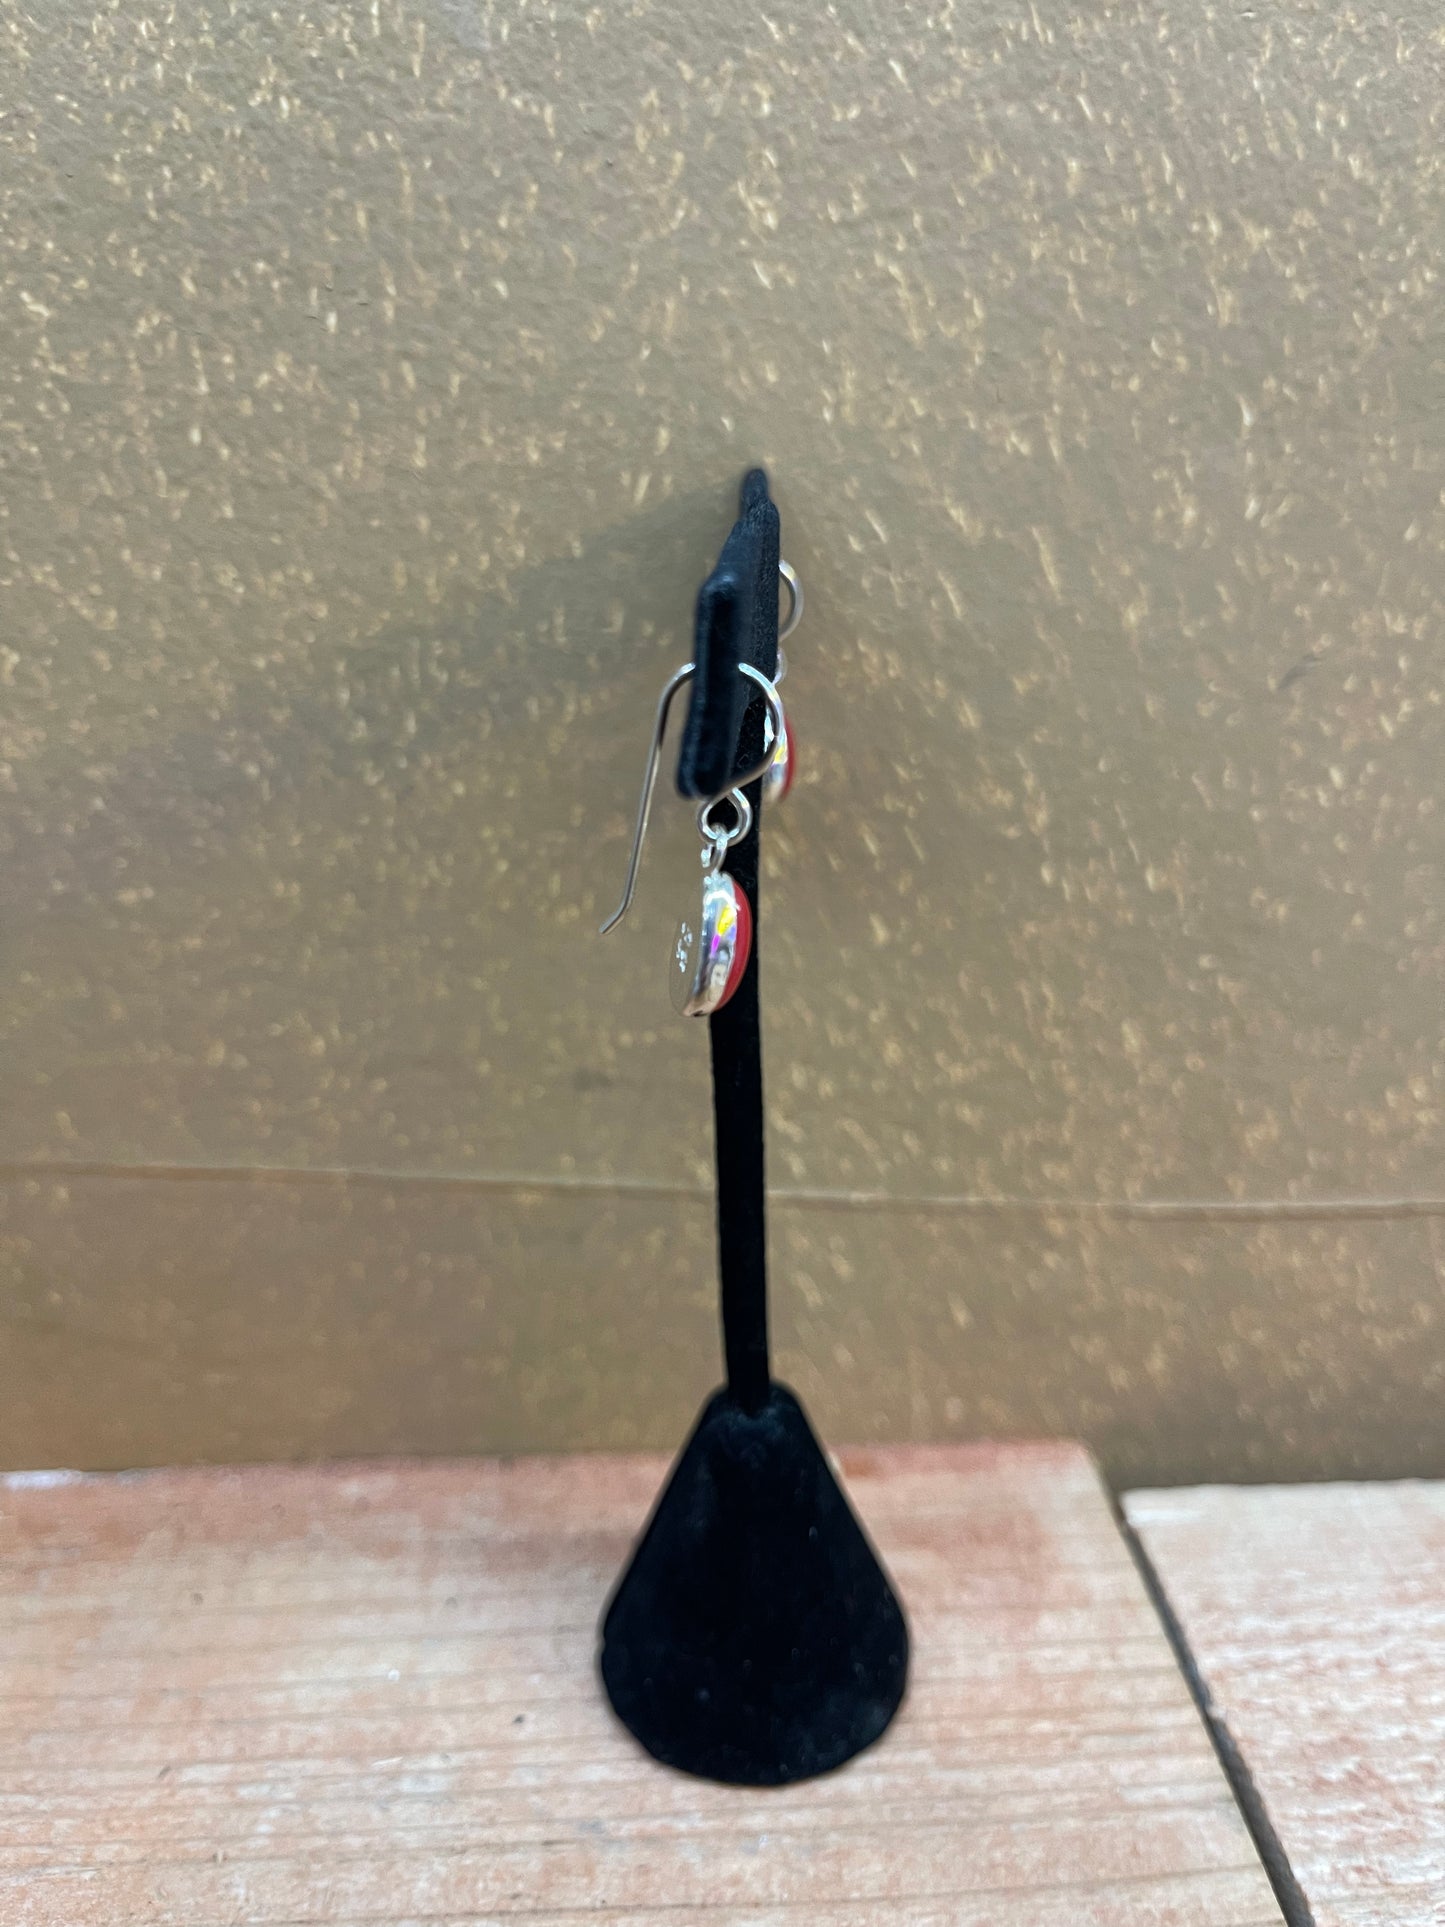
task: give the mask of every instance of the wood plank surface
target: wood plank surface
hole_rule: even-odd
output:
[[[868,1450],[842,1455],[851,1492],[887,1558],[911,1616],[915,1654],[910,1699],[885,1741],[835,1776],[777,1793],[715,1788],[657,1768],[616,1724],[594,1680],[597,1615],[664,1473],[660,1460],[615,1458],[207,1470],[0,1479],[0,1919],[9,1927],[243,1927],[243,1923],[454,1927],[526,1916],[531,1927],[560,1927],[581,1912],[634,1927],[818,1924],[823,1927],[1259,1927],[1279,1919],[1270,1888],[1085,1453],[1069,1445]]]
[[[1422,1927],[1445,1921],[1445,1486],[1412,1482],[1138,1492],[1125,1505],[1185,1636],[1216,1716],[1237,1746],[1316,1927]]]

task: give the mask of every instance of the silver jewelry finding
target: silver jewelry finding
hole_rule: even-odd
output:
[[[644,771],[644,778],[623,894],[617,909],[601,927],[601,934],[606,934],[622,920],[633,900],[661,757],[661,749],[671,704],[676,694],[696,673],[696,665],[688,662],[675,672],[664,686],[658,705]],[[784,710],[776,686],[751,664],[739,663],[740,671],[760,688],[766,701],[774,746],[786,728]],[[730,789],[704,801],[703,810],[709,810],[726,796],[747,811],[747,828],[751,825],[752,812],[741,792],[743,788],[765,776],[773,760],[774,750],[770,747],[756,766],[735,779]],[[729,844],[747,831],[735,830],[726,838]],[[742,823],[742,809],[738,810],[738,821]],[[704,830],[705,839],[713,832]]]
[[[780,644],[786,642],[794,632],[802,618],[804,607],[804,593],[800,577],[787,561],[779,559],[779,575],[790,591],[790,607],[786,618],[780,625],[778,639]],[[781,681],[781,672],[777,680]]]
[[[705,800],[698,808],[696,821],[705,846],[702,855],[703,867],[710,875],[719,869],[731,845],[746,836],[752,827],[754,813],[751,804],[743,790],[735,788],[718,797]],[[714,822],[713,813],[720,803],[728,803],[734,814],[730,825]]]

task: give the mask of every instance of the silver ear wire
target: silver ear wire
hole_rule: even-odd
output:
[[[790,603],[786,620],[779,626],[775,683],[780,686],[788,672],[788,663],[783,645],[796,629],[802,617],[804,606],[804,594],[800,577],[787,561],[779,559],[779,576],[789,589]]]
[[[780,626],[778,640],[780,644],[786,642],[796,630],[802,618],[804,607],[804,593],[800,578],[788,561],[779,559],[779,575],[790,591],[790,606],[786,619]]]
[[[622,900],[610,918],[600,928],[600,934],[607,934],[623,919],[633,900],[661,757],[661,750],[671,705],[676,694],[696,673],[696,665],[688,662],[668,679],[660,696],[645,765],[643,783]],[[786,728],[784,710],[776,686],[751,664],[739,663],[740,672],[759,686],[767,703],[772,727],[772,745]],[[707,811],[717,802],[763,777],[774,758],[771,744],[759,765],[735,779],[728,789],[704,801],[702,808]],[[729,843],[744,835],[751,820],[750,808],[744,821],[744,810],[737,810],[737,828],[726,838]],[[705,835],[715,837],[716,832],[704,831]]]
[[[615,913],[600,927],[600,934],[608,934],[627,912],[633,897],[649,820],[668,715],[675,695],[695,675],[695,665],[689,662],[675,672],[665,685],[659,700],[645,766],[642,790],[622,899]]]

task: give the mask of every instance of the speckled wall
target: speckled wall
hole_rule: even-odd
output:
[[[670,1014],[663,959],[696,860],[688,811],[663,804],[635,916],[605,944],[594,934],[619,885],[648,716],[749,463],[769,465],[809,602],[787,685],[805,773],[768,828],[765,981],[780,1363],[835,1438],[1052,1430],[1086,1435],[1121,1478],[1444,1469],[1441,622],[1445,593],[1445,46],[1428,8],[980,5],[355,3],[31,5],[0,11],[0,1313],[0,1457],[11,1465],[674,1442],[714,1377],[706,1035]]]

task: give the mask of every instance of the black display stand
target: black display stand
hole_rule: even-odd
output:
[[[706,1403],[603,1616],[600,1670],[616,1713],[650,1754],[669,1765],[716,1781],[753,1785],[788,1784],[838,1767],[883,1734],[904,1696],[908,1655],[907,1627],[886,1575],[827,1463],[797,1397],[771,1377],[767,1317],[764,1139],[758,976],[760,784],[754,784],[752,830],[730,850],[726,867],[753,904],[754,945],[744,978],[730,1002],[710,1019],[716,1138],[719,1266],[727,1383]],[[771,680],[777,669],[779,520],[763,471],[753,470],[742,481],[740,516],[697,600],[693,696],[679,760],[678,788],[691,799],[715,796],[762,758],[765,706],[737,665],[749,662]]]

